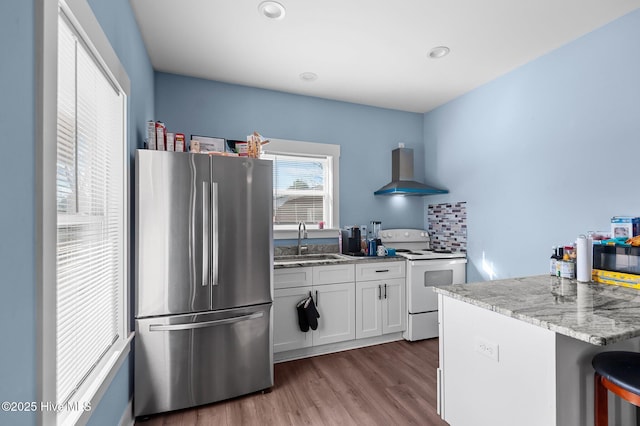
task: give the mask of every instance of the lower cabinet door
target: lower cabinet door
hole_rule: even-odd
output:
[[[317,330],[313,331],[313,346],[332,343],[355,339],[355,282],[348,283],[328,284],[313,287],[313,295],[320,318],[318,318],[318,326]]]
[[[356,283],[356,339],[365,338],[377,336],[382,334],[382,281],[367,281]]]
[[[274,290],[274,304],[273,347],[274,353],[284,351],[308,347],[312,345],[312,332],[302,332],[299,327],[298,315],[296,305],[302,300],[308,297],[312,290],[311,286],[301,287]]]
[[[382,302],[382,333],[384,334],[404,331],[406,327],[407,312],[405,291],[406,291],[405,279],[391,279],[383,281],[382,288],[383,295]]]

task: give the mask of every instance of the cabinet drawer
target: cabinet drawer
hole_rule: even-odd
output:
[[[312,285],[312,267],[296,267],[294,268],[282,268],[274,270],[274,289],[290,288],[295,287],[308,286]]]
[[[313,266],[313,285],[318,285],[336,283],[353,282],[355,275],[355,268],[353,264],[337,264],[339,265]]]
[[[365,263],[356,264],[356,281],[364,281],[397,278],[401,278],[405,277],[406,262],[404,261]]]

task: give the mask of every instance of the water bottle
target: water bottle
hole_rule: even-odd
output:
[[[376,240],[373,238],[368,241],[368,255],[371,256],[377,256],[377,249]]]

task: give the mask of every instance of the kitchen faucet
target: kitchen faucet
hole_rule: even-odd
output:
[[[307,248],[308,247],[301,246],[301,240],[303,239],[307,239],[308,237],[307,231],[306,229],[306,225],[304,221],[300,221],[298,225],[298,235],[297,250],[297,254],[300,255],[302,254],[302,250],[306,250]]]

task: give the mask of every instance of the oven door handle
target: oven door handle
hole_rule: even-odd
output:
[[[435,270],[439,270],[445,268],[446,270],[448,266],[454,265],[467,264],[467,258],[452,258],[450,259],[425,259],[417,261],[410,261],[409,264],[412,267],[419,267],[422,269],[429,271]]]

